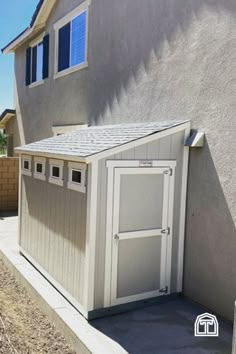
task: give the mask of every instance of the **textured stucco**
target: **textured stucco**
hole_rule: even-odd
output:
[[[191,150],[189,175],[187,215],[184,290],[186,295],[228,318],[232,319],[236,289],[236,233],[235,229],[236,219],[236,144],[235,140],[236,122],[236,0],[122,0],[118,1],[104,0],[94,0],[91,5],[89,17],[88,68],[56,80],[53,79],[54,42],[53,23],[81,2],[60,0],[54,9],[48,23],[47,30],[51,33],[50,42],[51,53],[50,70],[50,78],[46,80],[44,85],[31,89],[24,87],[25,48],[19,49],[16,54],[17,113],[22,119],[26,143],[53,135],[50,126],[58,124],[76,124],[81,123],[98,124],[175,119],[191,119],[194,128],[206,130],[206,143],[203,149]]]

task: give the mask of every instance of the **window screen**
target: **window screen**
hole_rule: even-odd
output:
[[[74,66],[84,63],[86,59],[86,32],[87,12],[85,11],[63,27],[59,29],[58,38],[59,43],[58,44],[58,70],[59,72]]]

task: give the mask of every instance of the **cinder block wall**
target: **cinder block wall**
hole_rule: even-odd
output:
[[[18,209],[18,187],[19,167],[19,158],[0,158],[0,211],[12,211]]]

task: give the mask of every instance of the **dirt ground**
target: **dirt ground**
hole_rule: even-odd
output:
[[[64,338],[48,320],[46,316],[40,311],[36,304],[31,300],[26,291],[16,280],[0,260],[0,354],[76,354],[69,346]]]

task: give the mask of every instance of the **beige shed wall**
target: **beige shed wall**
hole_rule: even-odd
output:
[[[184,136],[185,132],[183,131],[138,147],[126,151],[122,153],[111,156],[109,158],[100,160],[98,166],[98,190],[97,213],[97,227],[96,250],[95,284],[95,308],[102,308],[104,305],[104,287],[105,255],[106,219],[107,187],[107,171],[106,162],[109,160],[138,160],[143,159],[152,160],[176,160],[177,162],[175,181],[174,213],[173,232],[172,264],[171,287],[171,292],[177,292],[177,268],[178,256],[179,234],[180,212],[180,201],[182,186],[183,150],[184,152]]]
[[[83,294],[84,288],[85,239],[86,237],[86,215],[87,195],[76,191],[69,190],[66,185],[67,179],[67,163],[65,163],[64,172],[65,179],[63,187],[52,184],[47,181],[42,181],[29,176],[22,175],[21,210],[20,245],[23,250],[30,256],[78,302],[83,306],[84,300]],[[48,180],[49,165],[46,165],[46,176]]]

